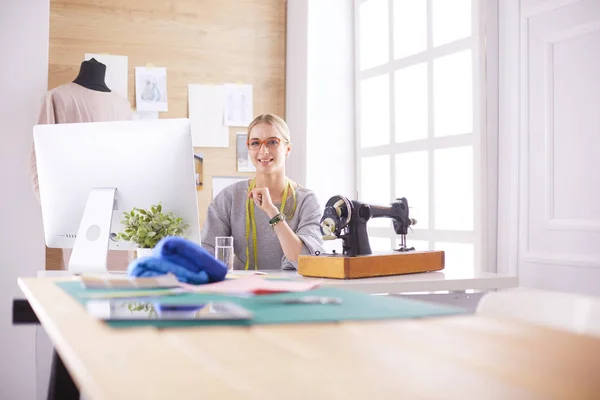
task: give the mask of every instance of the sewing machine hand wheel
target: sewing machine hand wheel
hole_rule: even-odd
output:
[[[352,214],[351,202],[343,196],[335,196],[330,198],[326,205],[321,222],[321,231],[324,240],[334,240],[343,236],[342,232],[346,226],[347,227],[351,220]]]

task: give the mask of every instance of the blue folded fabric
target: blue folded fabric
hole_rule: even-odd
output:
[[[208,283],[209,279],[208,274],[204,271],[193,271],[164,259],[153,256],[149,257],[143,257],[136,259],[129,264],[127,272],[128,276],[141,277],[152,277],[162,275],[169,273],[173,274],[181,282],[198,285]]]
[[[223,281],[227,273],[227,266],[198,244],[182,237],[172,236],[161,239],[153,249],[153,255],[158,258],[163,259],[184,268],[193,273],[198,273],[203,271],[207,274],[209,282],[216,282]]]

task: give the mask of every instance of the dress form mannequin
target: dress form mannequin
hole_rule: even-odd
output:
[[[111,92],[110,88],[108,88],[105,82],[106,66],[92,57],[90,60],[83,61],[81,64],[79,73],[73,82],[89,89],[104,92]]]
[[[51,124],[76,123],[131,120],[131,106],[128,99],[112,91],[105,83],[106,65],[93,58],[82,62],[78,76],[71,82],[67,82],[52,89],[47,92],[42,102],[38,117],[37,124]],[[46,248],[46,269],[66,269],[70,258],[71,250],[67,249]],[[132,256],[128,252],[111,250],[108,255],[110,270],[125,270]],[[33,190],[37,200],[40,201],[35,151],[32,141],[30,156],[30,178]]]

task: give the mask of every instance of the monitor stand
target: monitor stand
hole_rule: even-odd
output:
[[[116,192],[116,188],[94,188],[90,191],[69,262],[68,269],[72,274],[97,273],[108,273],[107,263],[108,250],[114,203]]]

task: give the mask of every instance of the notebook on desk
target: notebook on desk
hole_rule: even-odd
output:
[[[179,283],[175,276],[170,274],[161,276],[140,278],[127,276],[126,271],[108,271],[104,273],[76,274],[65,270],[39,271],[37,277],[76,277],[81,284],[83,288],[90,289],[150,289],[171,288],[179,286]]]
[[[79,279],[83,287],[89,289],[149,289],[170,288],[179,286],[179,283],[177,279],[174,275],[170,274],[152,277],[132,277],[125,274],[108,274],[88,274],[79,276]]]

